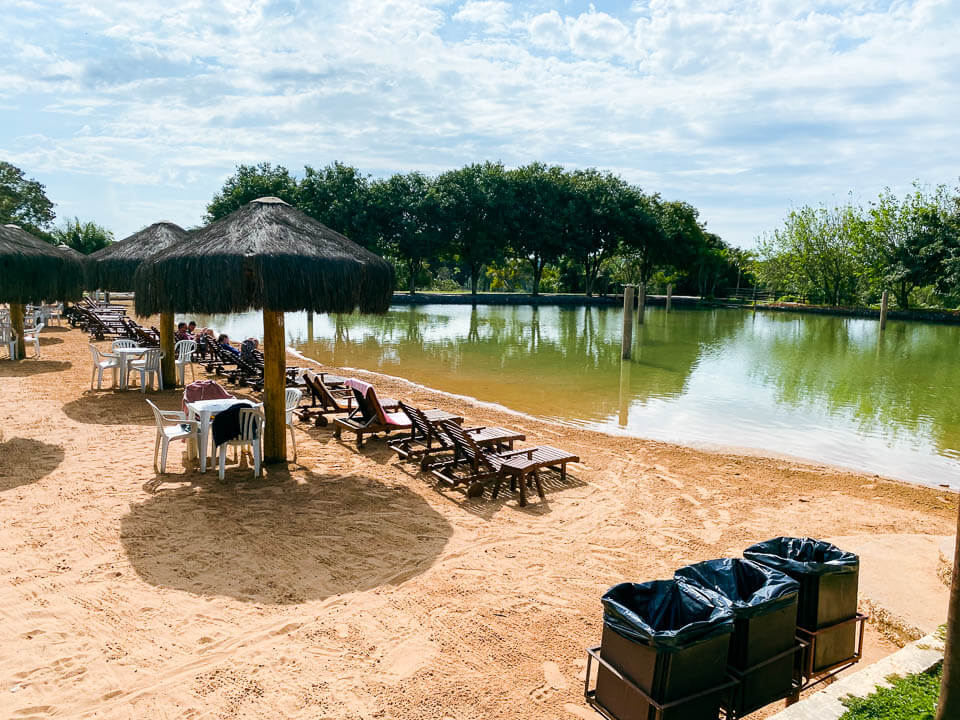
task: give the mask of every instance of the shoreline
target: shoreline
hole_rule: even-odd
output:
[[[412,296],[407,293],[395,292],[391,304],[405,307],[435,304],[458,305],[560,307],[599,307],[620,308],[623,303],[622,295],[592,296],[569,294],[541,294],[536,296],[525,293],[480,293],[474,296],[467,292],[447,293],[426,291]],[[730,309],[823,315],[880,320],[880,309],[868,307],[839,307],[780,302],[762,302],[755,305],[730,299],[707,300],[696,296],[681,296],[675,295],[670,302],[679,309],[703,310]],[[892,308],[887,313],[888,319],[910,322],[955,325],[960,325],[960,311],[929,309],[903,310]],[[646,295],[646,305],[661,307],[666,305],[666,295]]]
[[[949,493],[960,496],[960,487],[941,483],[925,483],[882,474],[867,470],[788,453],[782,453],[766,448],[722,444],[718,443],[674,442],[605,427],[585,426],[542,417],[514,409],[502,404],[440,389],[399,376],[368,369],[327,364],[308,356],[291,346],[286,346],[287,356],[326,368],[333,368],[334,374],[343,375],[358,373],[368,376],[368,380],[382,380],[436,396],[448,398],[452,401],[473,407],[507,415],[573,432],[593,433],[612,439],[621,438],[721,456],[735,456],[787,462],[807,466],[813,469],[861,476],[908,486]]]

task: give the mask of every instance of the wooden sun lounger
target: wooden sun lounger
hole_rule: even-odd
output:
[[[489,451],[479,446],[467,432],[456,424],[447,422],[439,425],[454,444],[456,449],[454,459],[428,466],[430,471],[437,479],[454,486],[463,483],[468,483],[468,496],[475,497],[482,495],[486,483],[495,480],[492,497],[496,497],[503,481],[509,477],[512,490],[519,489],[519,505],[526,506],[526,488],[529,481],[534,480],[540,499],[545,497],[538,470],[552,468],[559,470],[561,480],[566,480],[566,465],[571,462],[579,462],[579,457],[563,450],[549,446],[540,446],[498,453]],[[461,469],[467,473],[461,476],[456,473]]]
[[[340,439],[343,429],[356,434],[356,444],[358,449],[362,448],[363,435],[375,435],[382,432],[387,434],[394,431],[409,430],[412,424],[405,414],[399,411],[388,412],[379,399],[374,388],[370,385],[356,380],[351,380],[355,384],[352,389],[357,407],[346,417],[334,419],[334,433],[336,438]],[[356,387],[362,387],[363,391]]]
[[[299,417],[304,420],[314,419],[315,423],[318,427],[328,425],[327,415],[350,413],[355,409],[354,394],[352,389],[344,387],[332,387],[323,380],[321,374],[308,370],[303,375],[304,382],[311,395],[311,405],[299,408]],[[382,404],[388,410],[388,404],[385,398]]]
[[[410,435],[388,441],[389,446],[402,458],[408,460],[419,460],[422,469],[427,467],[438,453],[453,452],[456,456],[456,448],[452,440],[438,425],[442,420],[431,421],[428,413],[401,402],[400,407],[412,422]],[[525,434],[498,427],[473,427],[463,429],[478,446],[499,451],[512,450],[515,442],[525,440]]]

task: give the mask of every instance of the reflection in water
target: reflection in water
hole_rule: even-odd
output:
[[[574,425],[683,443],[754,447],[928,483],[951,483],[960,464],[960,411],[951,400],[959,382],[953,357],[960,337],[960,327],[891,322],[882,336],[874,320],[722,310],[698,311],[648,309],[645,323],[636,326],[632,361],[620,360],[620,310],[615,308],[433,306],[399,307],[382,316],[317,316],[308,327],[306,313],[287,315],[286,324],[289,342],[317,362],[374,370]],[[260,313],[196,319],[237,337],[261,334]]]

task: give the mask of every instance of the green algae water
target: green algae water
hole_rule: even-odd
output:
[[[316,316],[310,329],[305,312],[286,315],[288,344],[320,363],[375,371],[573,426],[698,446],[750,448],[927,484],[960,487],[960,367],[956,362],[960,327],[891,321],[883,334],[876,320],[736,310],[647,310],[645,324],[637,326],[632,360],[620,362],[621,310],[617,308],[429,305],[393,308],[384,316]],[[263,335],[259,312],[197,319],[237,338]]]

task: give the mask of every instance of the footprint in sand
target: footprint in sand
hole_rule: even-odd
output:
[[[548,686],[557,690],[563,690],[567,688],[567,683],[556,662],[548,661],[543,664],[543,670],[545,679]]]

